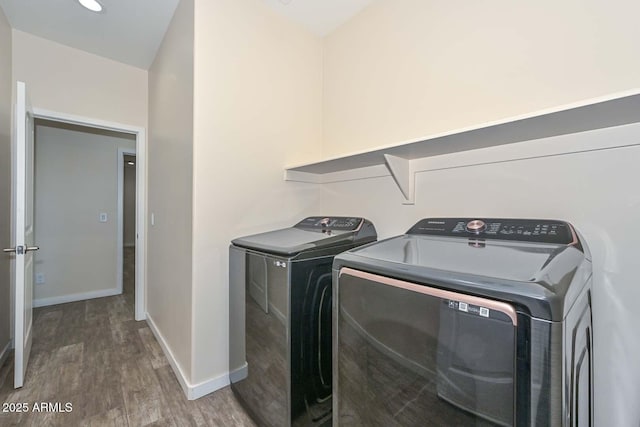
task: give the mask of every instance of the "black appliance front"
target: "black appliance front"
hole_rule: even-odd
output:
[[[234,240],[230,250],[230,376],[232,390],[259,425],[278,427],[283,426],[322,426],[331,424],[332,408],[332,264],[335,254],[376,240],[375,227],[363,218],[339,217],[311,217],[303,220],[293,227]]]
[[[346,252],[336,257],[333,266],[334,326],[334,426],[516,426],[589,427],[593,425],[593,338],[591,312],[592,266],[588,247],[569,223],[553,220],[428,218],[419,222],[406,234]]]
[[[331,266],[333,257],[325,257],[296,262],[288,262],[260,254],[246,253],[247,288],[245,294],[245,308],[246,330],[245,339],[248,374],[238,380],[232,380],[232,387],[254,419],[262,425],[272,426],[299,425],[320,425],[331,420],[332,373],[331,308]],[[258,287],[269,291],[258,292],[251,289]],[[267,292],[266,300],[261,298]]]
[[[291,287],[291,317],[300,320],[291,324],[291,395],[292,425],[318,424],[331,419],[332,397],[332,281],[331,272],[332,258],[325,258],[299,263],[293,263],[292,282],[298,285]]]
[[[339,372],[335,387],[338,397],[339,425],[378,426],[454,426],[514,425],[515,367],[517,314],[511,305],[345,268],[340,274],[339,311],[336,322]]]

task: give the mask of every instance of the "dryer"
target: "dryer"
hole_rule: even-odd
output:
[[[334,308],[334,425],[347,426],[593,426],[593,338],[591,316],[592,258],[585,243],[570,223],[554,220],[482,218],[428,218],[420,221],[405,234],[346,252],[336,257],[333,264]]]
[[[326,425],[331,423],[332,395],[332,326],[332,264],[334,256],[341,252],[376,240],[377,236],[374,225],[362,217],[323,217],[307,217],[292,227],[234,239],[230,248],[230,380],[233,392],[256,421],[261,425],[277,427]]]

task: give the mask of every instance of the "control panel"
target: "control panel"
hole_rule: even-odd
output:
[[[455,237],[465,237],[477,239],[492,239],[561,244],[570,244],[577,243],[573,229],[567,222],[552,220],[525,219],[467,218],[427,218],[420,221],[409,230],[407,234],[446,236]]]
[[[294,227],[298,228],[322,230],[334,230],[353,231],[359,228],[362,224],[363,218],[351,217],[308,217],[296,224]]]

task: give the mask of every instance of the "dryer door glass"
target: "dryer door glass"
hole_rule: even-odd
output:
[[[513,307],[507,304],[343,268],[337,281],[338,309],[336,313],[337,336],[334,345],[337,384],[334,392],[337,396],[336,416],[340,425],[400,426],[489,426],[514,424],[514,382],[516,315]]]

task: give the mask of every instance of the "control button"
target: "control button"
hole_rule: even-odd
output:
[[[451,231],[454,232],[460,232],[464,231],[465,227],[465,224],[463,222],[459,222],[461,223],[456,224],[455,228]]]
[[[471,233],[478,234],[482,233],[486,228],[486,224],[484,221],[480,220],[472,220],[466,224],[466,230]]]

